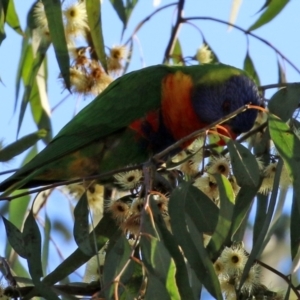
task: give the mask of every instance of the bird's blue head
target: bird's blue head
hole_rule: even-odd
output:
[[[193,105],[197,114],[202,122],[209,124],[215,122],[247,104],[260,105],[260,96],[257,88],[253,81],[244,75],[234,75],[221,84],[220,83],[216,84],[208,85],[201,84],[197,86],[193,92],[192,99]],[[233,118],[223,123],[227,125],[234,134],[236,136],[251,129],[254,124],[257,114],[257,110],[253,109],[249,109],[244,112],[239,114]]]

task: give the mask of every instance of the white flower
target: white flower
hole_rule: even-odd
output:
[[[119,174],[114,175],[114,177],[116,180],[116,184],[120,186],[122,188],[126,190],[137,188],[143,176],[142,173],[142,171],[138,170],[131,170],[131,171],[119,173]]]
[[[204,64],[211,63],[213,60],[213,55],[211,51],[209,49],[208,45],[204,44],[197,50],[196,57],[197,61],[202,64]]]

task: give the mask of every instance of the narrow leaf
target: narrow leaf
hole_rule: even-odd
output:
[[[236,178],[238,185],[242,187],[245,186],[250,186],[255,187],[259,185],[260,179],[260,173],[258,165],[255,157],[249,150],[239,143],[229,139],[228,146],[234,175]]]
[[[131,248],[127,240],[124,235],[121,235],[118,240],[106,255],[105,260],[104,266],[103,275],[104,286],[111,287],[104,290],[106,299],[110,299],[114,296],[115,284],[118,284],[120,290],[124,284],[121,276],[121,282],[113,283],[116,276],[118,276],[123,268],[130,258]]]
[[[274,0],[273,1],[269,1],[267,4],[267,8],[266,9],[259,18],[248,30],[249,31],[255,30],[256,29],[269,22],[278,15],[281,11],[286,5],[289,1],[290,0],[282,0],[278,1]]]
[[[260,233],[253,247],[249,256],[241,277],[240,284],[240,288],[246,279],[250,269],[254,262],[260,255],[263,249],[262,247],[263,245],[264,240],[269,228],[275,208],[278,191],[280,176],[283,164],[283,161],[280,159],[278,163],[277,168],[275,175],[272,192],[269,203],[267,212],[266,217],[263,224],[262,224]]]
[[[75,219],[73,232],[74,236],[74,238],[80,250],[84,253],[89,256],[96,255],[95,249],[94,249],[90,243],[89,236],[89,213],[88,206],[87,193],[84,193],[78,202],[74,210],[74,217]]]
[[[127,27],[127,24],[131,14],[134,8],[138,1],[139,0],[127,0],[126,2],[126,6],[124,6],[124,4],[122,0],[110,0],[110,1],[119,17],[123,24],[123,33]]]
[[[52,0],[42,0],[44,6],[51,38],[59,67],[61,72],[61,75],[65,82],[67,88],[70,89],[70,59],[68,51],[63,22],[62,16],[61,3],[60,1]]]
[[[25,246],[25,241],[22,234],[18,228],[4,217],[2,215],[2,219],[6,230],[6,234],[9,242],[12,247],[21,257],[26,258],[27,258],[27,254]]]
[[[170,295],[169,295],[165,286],[159,279],[159,278],[151,273],[150,273],[148,277],[147,287],[146,290],[144,298],[145,300],[160,299],[171,300]]]
[[[34,282],[39,282],[41,277],[43,277],[43,274],[41,260],[41,235],[37,224],[34,217],[32,210],[31,210],[28,215],[26,219],[24,224],[23,237],[25,245],[26,254],[29,272]]]
[[[85,263],[91,258],[91,255],[87,255],[82,252],[78,247],[71,255],[67,258],[53,271],[44,278],[43,282],[48,285],[52,285],[68,276]],[[111,237],[117,232],[118,228],[114,221],[109,214],[104,214],[104,215],[100,222],[96,226],[94,231],[90,233],[90,242],[93,243],[95,239],[93,238],[96,236],[97,245],[95,245],[95,248],[100,249],[103,247],[110,237]]]
[[[88,24],[89,26],[93,44],[98,58],[102,65],[105,70],[107,70],[107,62],[106,58],[104,41],[102,29],[101,12],[101,2],[97,0],[86,0],[86,7],[88,18]]]
[[[269,116],[269,131],[272,139],[278,152],[283,160],[287,169],[291,180],[293,184],[293,190],[295,199],[297,199],[298,203],[298,209],[300,209],[300,187],[299,183],[300,175],[300,141],[291,130],[289,126],[284,122],[275,116],[271,114]]]
[[[17,134],[18,136],[23,120],[28,103],[33,95],[32,91],[33,92],[36,83],[35,80],[46,54],[46,52],[50,44],[48,44],[40,43],[35,57],[32,61],[31,67],[29,63],[27,66],[28,67],[26,77],[22,76],[24,81],[25,89],[22,101],[21,106],[18,124]],[[45,129],[50,131],[50,128],[43,128]],[[30,55],[29,54],[28,59],[30,59]]]
[[[1,162],[5,162],[10,160],[16,156],[20,154],[26,150],[30,147],[36,144],[38,140],[45,137],[47,133],[48,132],[44,130],[40,130],[36,132],[25,136],[13,143],[0,150],[0,160]]]
[[[235,201],[235,197],[230,183],[228,179],[222,175],[218,174],[214,174],[217,181],[220,197],[220,209],[217,226],[207,247],[207,250],[210,256],[214,260],[216,260],[222,250],[223,246],[230,241],[230,232],[232,219],[234,210]]]
[[[123,27],[126,28],[127,20],[125,8],[123,1],[124,0],[110,0],[111,3],[119,17],[123,24]]]
[[[229,19],[229,23],[234,24],[235,22],[239,11],[242,3],[242,0],[232,0],[231,7],[230,15]],[[229,25],[229,29],[233,28],[231,27],[233,26]]]
[[[282,65],[278,59],[277,58],[278,74],[278,83],[287,83],[286,74],[286,73]]]
[[[21,35],[25,35],[24,34],[21,28],[18,16],[15,9],[14,0],[9,0],[7,12],[6,19],[6,23],[14,30],[19,34]]]
[[[8,211],[9,221],[12,223],[18,228],[21,228],[25,219],[27,210],[28,210],[28,205],[30,201],[30,197],[29,195],[25,195],[25,196],[20,197],[19,196],[18,201],[11,201],[9,204],[9,213]],[[27,154],[22,162],[21,166],[25,165],[25,164],[33,158],[37,153],[37,149],[36,144]],[[5,252],[6,253],[6,257],[10,257],[11,253],[11,248],[9,244],[7,244]],[[28,274],[29,273],[24,274],[23,271],[24,271],[24,267],[22,267],[18,274],[21,276],[27,276]],[[16,266],[14,266],[14,269],[16,272],[21,265],[18,261]],[[17,192],[13,192],[12,195],[16,195],[19,191]]]
[[[300,232],[299,228],[300,210],[298,206],[299,204],[296,197],[294,192],[293,199],[293,200],[291,208],[291,212],[290,231],[290,238],[291,252],[291,256],[292,260],[294,260],[299,250]],[[299,260],[298,263],[300,262]]]
[[[258,76],[258,74],[256,70],[252,60],[249,54],[249,51],[247,51],[246,56],[244,60],[244,69],[252,79],[258,87],[259,85],[260,87],[260,80]]]
[[[15,112],[17,107],[20,89],[21,83],[22,78],[24,82],[29,82],[27,81],[29,80],[24,78],[28,78],[32,65],[33,61],[33,51],[32,46],[30,42],[31,31],[28,27],[25,32],[25,37],[22,41],[21,53],[20,58],[18,65],[18,69],[16,79],[16,88],[15,99],[14,110]]]
[[[219,213],[219,208],[200,190],[192,185],[191,183],[184,182],[180,185],[187,190],[188,196],[188,201],[185,202],[185,209],[187,213],[191,218],[200,232],[213,233],[217,224]]]
[[[184,211],[185,211],[185,202],[189,201],[189,189],[190,185],[186,182],[180,184],[172,193],[169,202],[169,212],[170,214],[172,231],[177,241],[180,245],[189,263],[195,272],[199,280],[203,283],[206,288],[214,297],[218,299],[222,299],[220,288],[215,286],[215,282],[213,278],[206,275],[209,271],[206,266],[208,262],[203,260],[203,257],[199,254],[198,250],[193,241],[187,228]]]
[[[175,276],[176,268],[173,260],[161,241],[156,238],[152,236],[148,236],[142,235],[140,242],[143,261],[149,273],[156,277],[162,284],[165,288],[170,299],[180,299],[180,297],[176,283]]]
[[[193,299],[193,292],[191,289],[189,282],[189,275],[187,271],[187,267],[184,258],[174,237],[169,231],[166,227],[163,220],[158,220],[157,224],[160,231],[163,243],[173,259],[176,266],[176,272],[175,276],[177,285],[180,295],[182,299]],[[199,300],[200,291],[197,298]],[[198,279],[194,280],[199,282]]]
[[[51,227],[51,223],[48,215],[46,211],[45,215],[44,232],[44,236],[42,253],[42,257],[43,273],[46,274],[47,272],[47,267],[50,261],[49,251],[50,245],[50,241],[51,235],[50,237]]]
[[[182,51],[181,45],[178,38],[177,40],[176,38],[175,47],[174,45],[173,51],[170,55],[174,64],[177,64],[184,65],[184,63]]]
[[[1,46],[2,42],[6,37],[5,29],[4,29],[6,18],[7,11],[9,3],[9,0],[1,0],[0,3],[0,44]]]
[[[253,187],[243,186],[236,197],[236,202],[233,215],[231,227],[231,236],[234,236],[235,236],[240,227],[242,223],[247,221],[245,219],[252,205],[255,196],[256,196],[258,189],[258,187],[254,188]],[[231,241],[242,240],[234,237],[233,237]]]
[[[282,88],[273,95],[269,102],[268,107],[269,111],[273,114],[277,116],[285,122],[287,122],[292,116],[295,110],[298,106],[300,101],[300,83],[293,83],[291,84],[290,84],[286,87]]]

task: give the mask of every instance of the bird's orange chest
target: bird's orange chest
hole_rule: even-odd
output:
[[[162,85],[162,114],[165,126],[167,127],[175,139],[178,140],[192,133],[193,132],[206,126],[206,124],[200,121],[196,113],[192,104],[192,93],[194,85],[191,77],[179,71],[175,73],[167,75],[164,79]],[[187,146],[191,141],[183,145],[183,146]]]

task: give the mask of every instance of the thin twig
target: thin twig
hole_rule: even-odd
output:
[[[259,85],[258,89],[263,91],[269,89],[277,88],[286,87],[291,84],[293,83],[278,83],[276,84],[272,84],[260,86]]]
[[[15,168],[17,169],[12,169],[1,172],[0,171],[0,175],[3,175],[15,172],[19,170],[19,168]]]
[[[195,20],[208,20],[224,24],[231,26],[236,29],[243,32],[244,33],[255,38],[265,44],[271,48],[283,59],[293,68],[300,74],[300,69],[283,54],[275,47],[271,44],[271,43],[255,34],[229,22],[219,19],[211,17],[187,17],[189,18],[184,18],[183,17],[182,22],[185,22]]]
[[[127,45],[133,38],[136,34],[147,21],[148,21],[156,14],[160,11],[165,9],[169,7],[177,5],[177,3],[175,2],[163,6],[157,9],[152,13],[146,17],[146,18],[139,22],[139,23],[135,28],[132,34],[131,35],[124,44],[125,45]]]
[[[173,51],[177,37],[180,27],[183,22],[183,16],[182,18],[183,13],[183,9],[185,0],[179,0],[177,10],[178,8],[177,14],[177,18],[170,37],[168,44],[165,51],[163,62],[164,64],[168,62],[170,56]]]
[[[296,287],[293,285],[289,277],[291,276],[289,275],[285,275],[277,270],[266,264],[259,260],[256,260],[256,261],[258,264],[272,272],[283,279],[291,288],[297,297],[297,299],[300,299],[300,294]]]
[[[129,171],[138,169],[142,169],[143,165],[144,164],[139,164],[135,165],[114,170],[96,175],[79,178],[71,180],[62,181],[51,184],[48,185],[41,188],[32,189],[32,190],[17,194],[18,195],[0,197],[0,201],[5,200],[11,201],[12,200],[20,197],[39,192],[60,186],[87,181],[111,176],[117,173]]]

